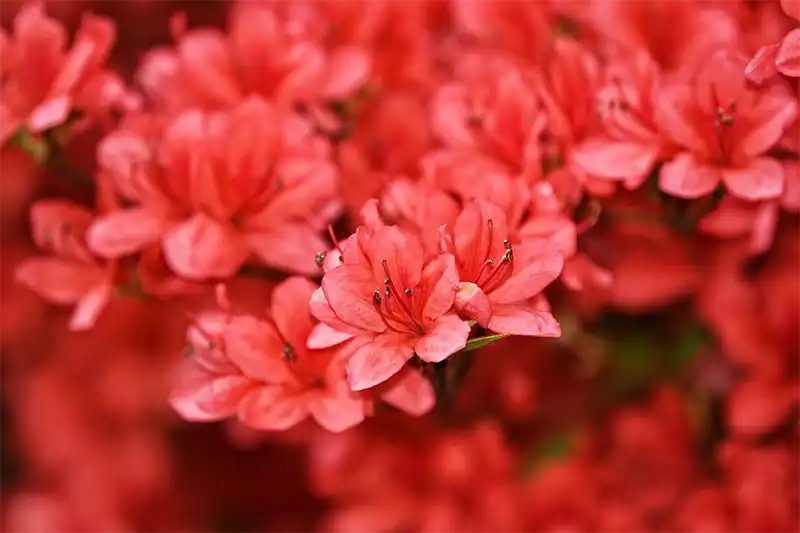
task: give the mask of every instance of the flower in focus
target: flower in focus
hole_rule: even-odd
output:
[[[465,346],[471,328],[452,311],[458,285],[458,274],[453,256],[443,253],[426,261],[422,246],[416,237],[394,226],[381,226],[370,232],[362,225],[344,248],[342,265],[327,272],[311,303],[312,314],[331,328],[332,342],[337,342],[342,333],[369,338],[368,342],[349,357],[347,364],[348,381],[354,390],[366,389],[383,382],[401,370],[414,354],[425,362],[440,362]]]
[[[511,244],[505,215],[497,206],[488,202],[474,201],[467,205],[457,219],[450,235],[445,229],[442,236],[443,251],[455,255],[460,282],[455,303],[457,309],[462,315],[475,320],[482,326],[496,332],[509,334],[556,337],[560,335],[560,327],[548,310],[543,310],[537,298],[543,289],[558,277],[563,267],[563,258],[557,246],[545,239],[525,240],[518,244]]]

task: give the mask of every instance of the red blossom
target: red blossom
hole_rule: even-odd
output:
[[[170,398],[171,404],[182,417],[195,421],[207,421],[237,416],[251,428],[272,430],[287,429],[310,415],[329,431],[341,431],[361,422],[365,414],[363,400],[346,386],[340,355],[334,350],[315,351],[305,349],[306,339],[314,325],[308,310],[308,301],[315,287],[309,281],[293,276],[273,289],[270,316],[262,318],[249,315],[234,315],[222,310],[200,314],[187,334],[193,352],[179,383]]]
[[[797,103],[781,90],[756,89],[748,86],[744,76],[744,62],[738,57],[723,50],[708,60],[691,85],[675,83],[660,94],[658,113],[659,124],[670,137],[684,148],[673,160],[665,164],[660,173],[660,188],[668,193],[683,198],[696,198],[709,194],[722,182],[733,196],[752,201],[780,197],[784,188],[784,179],[781,165],[766,152],[776,144],[797,114]]]
[[[109,18],[86,14],[70,48],[66,51],[67,37],[64,27],[56,20],[46,16],[42,2],[32,2],[23,6],[14,18],[13,37],[8,37],[2,32],[2,67],[3,81],[0,91],[2,96],[0,138],[1,145],[22,126],[35,134],[66,123],[73,109],[97,117],[115,107],[136,107],[137,101],[127,91],[120,78],[103,67],[115,39],[115,25]]]
[[[460,282],[455,301],[456,308],[462,315],[475,320],[482,326],[499,333],[556,337],[561,335],[560,327],[548,310],[542,309],[539,299],[541,291],[559,275],[563,266],[563,258],[556,245],[546,240],[525,240],[520,243],[510,243],[506,217],[497,206],[487,202],[476,201],[467,205],[456,221],[452,233],[442,232],[442,250],[455,255]]]
[[[327,272],[322,281],[322,290],[316,294],[311,306],[314,316],[334,330],[369,338],[368,342],[350,356],[347,365],[348,379],[353,390],[367,389],[381,383],[400,371],[415,353],[425,362],[440,362],[464,347],[470,330],[469,326],[452,312],[458,284],[458,275],[453,255],[442,254],[426,261],[422,247],[417,238],[394,226],[378,227],[371,233],[362,225],[343,251],[343,264]]]
[[[654,116],[660,84],[658,67],[646,53],[641,52],[625,63],[621,61],[608,67],[605,75],[606,79],[597,96],[598,111],[603,125],[604,135],[587,139],[577,147],[573,153],[574,162],[591,175],[614,180],[621,180],[626,188],[635,189],[641,186],[660,159],[669,153],[669,144],[660,131]]]
[[[93,224],[88,237],[91,248],[105,257],[119,257],[133,253],[153,243],[161,243],[166,261],[175,272],[188,279],[225,278],[232,276],[252,254],[269,266],[286,271],[311,274],[317,272],[314,255],[326,247],[317,232],[326,225],[335,205],[336,170],[327,158],[327,148],[323,141],[315,137],[305,122],[297,116],[283,114],[265,101],[253,98],[244,102],[228,113],[204,114],[198,111],[186,112],[167,125],[160,139],[139,128],[123,128],[106,137],[98,148],[99,164],[110,177],[121,195],[134,202],[133,206],[103,216]]]
[[[31,208],[31,221],[33,237],[38,247],[53,254],[45,257],[25,259],[16,270],[17,280],[51,302],[60,305],[76,305],[70,321],[70,329],[83,330],[92,328],[103,310],[113,297],[118,266],[116,260],[104,261],[95,257],[86,245],[85,235],[93,219],[92,212],[71,202],[58,200],[41,200]]]

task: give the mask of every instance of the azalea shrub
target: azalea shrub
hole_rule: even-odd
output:
[[[2,477],[0,522],[4,531],[796,531],[800,522],[800,218],[800,7],[796,0],[450,0],[8,1],[0,16],[0,202],[2,206]]]

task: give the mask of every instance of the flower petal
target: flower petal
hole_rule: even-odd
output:
[[[33,258],[27,259],[20,264],[15,273],[17,281],[35,292],[43,298],[55,304],[66,305],[77,303],[83,298],[95,287],[104,282],[102,271],[95,267],[54,257],[49,258]]]
[[[513,335],[520,335],[557,338],[561,336],[561,330],[560,326],[551,313],[540,309],[535,304],[514,306],[510,305],[492,305],[492,317],[489,322],[489,329],[498,333],[505,333]]]
[[[315,318],[331,328],[333,330],[352,336],[364,333],[363,329],[352,326],[346,323],[338,317],[331,307],[325,296],[323,288],[319,287],[312,295],[309,302],[309,308],[310,312]]]
[[[788,34],[784,38],[776,59],[777,70],[786,76],[793,77],[800,77],[800,29],[795,29]]]
[[[236,375],[218,376],[209,375],[195,370],[187,369],[180,384],[170,393],[169,402],[173,409],[185,420],[196,422],[220,420],[228,417],[236,413],[240,400],[251,388],[252,382],[243,376]],[[192,364],[191,360],[187,361],[187,365]]]
[[[684,85],[669,85],[659,90],[654,100],[656,107],[655,111],[656,121],[662,130],[675,142],[696,152],[703,153],[706,149],[704,138],[695,125],[691,117],[691,109],[693,108],[694,100],[691,87]]]
[[[776,60],[780,49],[780,44],[775,44],[761,47],[746,67],[745,74],[749,80],[760,83],[777,74]]]
[[[224,226],[202,213],[197,213],[193,217],[174,227],[164,236],[163,243],[165,260],[176,273],[183,277],[191,279],[226,278],[233,276],[248,256],[249,252],[240,234],[231,227]]]
[[[153,212],[143,207],[135,207],[100,215],[89,228],[86,235],[87,244],[94,253],[104,258],[117,258],[136,252],[148,245],[157,242],[168,228],[168,222]]]
[[[345,265],[328,272],[322,280],[322,288],[327,301],[338,318],[353,327],[372,332],[381,332],[385,330],[386,326],[374,305],[372,293],[374,289],[370,275],[357,268],[352,268]],[[318,317],[324,321],[326,317]],[[335,328],[335,324],[330,324]]]
[[[412,416],[421,416],[427,413],[435,406],[436,400],[434,391],[430,381],[415,369],[407,367],[386,383],[386,388],[380,395],[382,400]]]
[[[309,401],[309,409],[312,416],[322,428],[332,432],[341,432],[357,425],[363,421],[365,417],[364,401],[360,394],[350,390],[345,380],[333,384],[327,394],[322,394]]]
[[[274,384],[280,384],[294,381],[292,373],[283,357],[284,346],[283,342],[270,324],[249,315],[232,316],[223,329],[224,353],[230,360],[244,375],[253,380]]]
[[[429,362],[440,362],[465,347],[471,329],[468,323],[462,320],[455,314],[447,314],[440,317],[435,321],[431,330],[427,331],[425,335],[417,341],[414,347],[414,352],[423,360]]]
[[[672,161],[665,163],[661,170],[659,178],[659,186],[662,191],[679,198],[694,199],[710,194],[718,185],[720,176],[717,169],[699,164],[692,154],[685,152],[675,157]]]
[[[601,138],[592,138],[579,145],[572,153],[573,161],[591,175],[602,178],[631,181],[639,184],[653,167],[660,152],[660,146],[626,141],[618,141]]]
[[[385,381],[401,370],[414,353],[413,345],[414,337],[400,335],[393,333],[384,333],[378,335],[355,351],[348,360],[346,365],[347,379],[351,389],[355,391],[367,389]]]
[[[316,285],[307,279],[299,276],[293,276],[276,285],[272,292],[270,306],[272,316],[278,329],[287,341],[298,346],[304,346],[309,335],[314,327],[314,323],[309,308],[309,302],[313,293],[317,289]]]
[[[432,321],[451,310],[458,288],[458,274],[455,264],[455,258],[449,254],[440,254],[429,262],[423,269],[418,288],[420,298],[424,298],[424,306],[422,312],[422,321]]]
[[[761,96],[753,108],[751,118],[753,122],[740,142],[740,151],[743,155],[754,157],[762,154],[774,146],[780,139],[797,114],[797,102],[791,98],[783,95],[771,94],[766,94]]]
[[[459,272],[463,281],[477,281],[486,260],[492,258],[497,261],[502,257],[505,252],[503,241],[508,238],[508,227],[506,215],[497,205],[491,202],[477,200],[467,204],[456,220],[454,227],[454,243],[459,261]]]
[[[93,327],[99,315],[109,303],[113,295],[114,287],[110,282],[97,284],[92,288],[81,298],[70,319],[69,328],[74,331],[85,331]]]
[[[283,271],[313,276],[319,274],[320,268],[315,259],[318,252],[326,250],[327,245],[314,229],[308,225],[300,222],[294,223],[289,222],[266,229],[252,230],[248,232],[246,238],[247,244],[254,254],[268,266]]]
[[[474,320],[483,327],[487,327],[491,314],[491,306],[487,296],[475,283],[467,283],[461,282],[459,286],[455,301],[455,308],[461,316]]]
[[[736,433],[744,437],[757,437],[775,428],[786,416],[791,409],[797,402],[797,395],[787,394],[787,388],[781,383],[772,382],[763,378],[757,379],[752,378],[741,382],[734,387],[729,396],[726,410],[728,426]]]
[[[306,341],[306,347],[310,349],[323,349],[338,345],[354,337],[353,333],[344,332],[334,329],[328,325],[323,323],[319,323],[313,328]]]
[[[782,194],[784,178],[782,165],[776,159],[764,157],[749,160],[747,166],[740,168],[726,168],[722,170],[723,179],[726,186],[732,195],[746,200],[753,201],[775,198]]]
[[[371,65],[370,55],[355,46],[342,46],[330,52],[327,58],[323,93],[328,99],[341,100],[353,95],[353,93],[367,82],[370,73]]]
[[[524,241],[513,248],[513,273],[504,283],[489,293],[488,297],[493,306],[497,303],[501,304],[517,302],[526,300],[538,294],[558,277],[564,267],[564,258],[557,244],[551,241],[543,239],[533,239]]]
[[[296,425],[308,416],[309,412],[307,403],[303,400],[302,396],[289,394],[283,386],[262,386],[252,391],[243,398],[239,405],[238,414],[241,421],[252,428],[263,430],[286,430]]]

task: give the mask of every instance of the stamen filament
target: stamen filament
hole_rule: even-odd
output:
[[[339,242],[334,233],[332,225],[328,224],[327,229],[328,233],[336,249],[342,254],[342,250]]]

